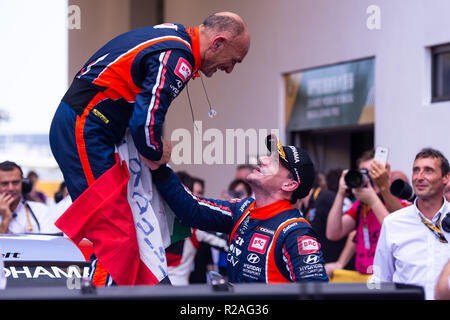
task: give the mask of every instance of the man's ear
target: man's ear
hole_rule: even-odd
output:
[[[449,181],[450,177],[450,173],[446,173],[448,174],[444,175],[443,179],[443,183],[446,185]]]
[[[214,53],[215,52],[221,49],[225,43],[227,39],[221,36],[216,36],[218,37],[215,37],[211,45],[211,49]]]
[[[299,185],[298,181],[290,180],[284,183],[283,184],[281,188],[283,191],[290,192],[294,191]]]

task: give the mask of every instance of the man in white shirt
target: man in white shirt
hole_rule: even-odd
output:
[[[52,228],[50,211],[47,206],[41,203],[30,201],[24,201],[22,194],[22,181],[23,173],[21,168],[16,163],[9,161],[5,161],[0,164],[0,233],[41,233],[54,232],[56,228]]]
[[[445,186],[450,178],[448,160],[437,149],[425,148],[417,154],[413,165],[412,180],[413,187],[416,197],[414,204],[392,213],[384,219],[374,259],[374,276],[371,281],[392,282],[418,285],[424,287],[426,299],[434,299],[434,290],[439,276],[444,266],[450,258],[450,232],[442,227],[442,221],[450,215],[450,204],[443,196]]]

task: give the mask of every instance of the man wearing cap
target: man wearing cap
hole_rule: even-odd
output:
[[[229,201],[216,200],[197,197],[184,187],[170,168],[148,160],[143,159],[152,171],[153,180],[161,194],[183,224],[197,228],[229,234],[229,250],[227,256],[227,274],[230,282],[255,282],[276,283],[306,281],[328,281],[320,245],[314,232],[309,224],[302,216],[299,210],[292,207],[292,203],[308,194],[315,176],[314,167],[307,153],[300,148],[289,146],[282,146],[277,138],[271,134],[266,141],[268,149],[273,151],[270,156],[260,156],[258,165],[246,178],[254,191],[255,199],[251,198],[237,199]]]

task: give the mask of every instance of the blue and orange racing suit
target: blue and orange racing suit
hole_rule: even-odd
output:
[[[178,24],[163,24],[138,29],[122,34],[108,42],[93,55],[76,75],[57,109],[52,122],[49,135],[51,150],[63,174],[70,195],[73,201],[97,179],[116,163],[115,152],[115,145],[121,142],[127,128],[129,128],[138,152],[150,160],[160,160],[163,149],[161,138],[165,116],[170,104],[201,67],[198,28],[187,28]],[[106,285],[114,283],[94,255],[91,259],[91,277],[96,285]]]
[[[229,281],[234,283],[249,282],[281,283],[286,282],[313,281],[328,281],[321,249],[315,233],[309,224],[302,216],[299,210],[292,207],[288,200],[280,201],[256,209],[254,198],[248,198],[241,200],[223,201],[196,197],[185,187],[181,183],[178,178],[171,169],[166,166],[162,166],[151,174],[158,190],[183,224],[204,230],[209,230],[229,234],[229,250],[227,256],[227,273]]]
[[[201,67],[199,49],[198,28],[186,28],[178,24],[163,24],[155,26],[138,29],[120,35],[109,42],[96,52],[76,75],[71,85],[62,100],[54,116],[50,130],[50,143],[53,154],[60,167],[73,201],[101,175],[115,164],[114,148],[123,138],[127,127],[129,126],[137,151],[150,160],[159,160],[162,155],[162,145],[161,138],[165,116],[170,104]]]

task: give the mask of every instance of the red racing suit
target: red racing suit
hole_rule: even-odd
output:
[[[315,233],[299,211],[291,206],[288,200],[279,201],[260,208],[255,208],[255,202],[253,198],[247,198],[242,200],[224,201],[196,197],[185,187],[181,183],[172,170],[165,166],[161,166],[158,170],[152,171],[152,176],[157,188],[182,223],[196,228],[230,234],[227,258],[227,273],[229,281],[234,283],[245,282],[257,282],[274,283],[308,281],[328,281],[321,249]]]

